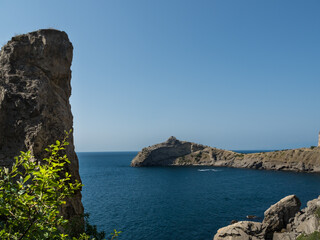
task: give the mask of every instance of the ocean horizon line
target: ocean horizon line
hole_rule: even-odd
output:
[[[96,151],[76,151],[76,153],[119,153],[124,152],[122,153],[127,153],[131,152],[131,153],[135,152],[139,152],[142,150],[100,150]],[[238,149],[235,150],[233,149],[229,151],[238,152],[265,152],[280,151],[280,149]],[[282,150],[287,150],[285,149],[281,149]],[[229,149],[224,149],[227,150]]]

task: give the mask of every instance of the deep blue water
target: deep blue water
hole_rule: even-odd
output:
[[[85,211],[90,213],[91,224],[96,224],[99,230],[103,230],[109,233],[115,229],[123,231],[120,240],[207,240],[212,239],[218,228],[228,225],[232,219],[245,220],[246,215],[256,215],[262,219],[264,211],[272,204],[290,194],[296,194],[305,206],[307,201],[316,198],[320,193],[320,174],[312,174],[242,169],[207,167],[164,167],[134,168],[130,167],[130,162],[137,152],[110,152],[94,153],[78,153],[80,165],[80,172],[84,186],[82,192]]]

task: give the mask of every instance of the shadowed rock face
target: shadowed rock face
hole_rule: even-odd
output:
[[[275,170],[292,171],[315,172],[320,172],[320,147],[310,148],[306,148],[268,152],[245,154],[238,153],[231,151],[210,147],[190,142],[180,141],[173,137],[171,137],[165,142],[142,149],[132,161],[130,165],[135,167],[148,166],[193,166],[193,165],[230,167]]]
[[[6,45],[2,47],[0,54],[0,166],[11,166],[14,157],[20,154],[20,151],[30,151],[34,155],[36,159],[41,160],[44,156],[44,148],[65,136],[64,131],[69,130],[73,128],[73,118],[69,101],[71,93],[71,72],[70,68],[73,55],[73,47],[66,33],[56,30],[40,30],[26,34],[13,37]],[[67,141],[71,144],[66,148],[66,153],[71,163],[66,170],[71,173],[74,179],[81,181],[79,174],[78,158],[74,150],[73,137],[72,133]],[[63,213],[69,220],[72,216],[83,214],[83,207],[81,201],[81,193],[79,192],[74,198],[69,200],[67,206],[63,209]]]

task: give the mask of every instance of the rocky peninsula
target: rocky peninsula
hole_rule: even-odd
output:
[[[137,167],[162,166],[212,166],[274,170],[308,172],[320,172],[320,147],[315,147],[276,151],[245,154],[235,152],[211,147],[195,143],[179,140],[174,137],[170,137],[167,141],[142,149],[132,161],[130,166]],[[263,222],[245,221],[234,221],[228,226],[219,229],[212,240],[294,240],[303,235],[308,235],[320,230],[320,197],[308,202],[306,208],[300,210],[301,204],[300,200],[293,194],[282,199],[265,211]]]
[[[66,33],[61,31],[50,29],[44,29],[25,34],[14,36],[7,44],[2,47],[0,54],[0,167],[11,166],[14,160],[14,157],[20,155],[20,151],[30,151],[36,160],[41,161],[45,155],[45,148],[56,141],[62,139],[65,135],[64,130],[68,131],[73,129],[73,118],[69,101],[71,93],[71,66],[73,55],[73,47]],[[73,138],[73,134],[70,134],[68,139],[69,145],[66,149],[66,153],[69,159],[70,163],[65,170],[71,174],[73,178],[81,182],[79,171],[78,159],[74,149]],[[62,210],[63,215],[68,219],[83,215],[83,206],[81,200],[81,194],[79,191],[74,198],[68,199],[66,206]]]
[[[303,148],[268,152],[264,152],[243,154],[232,151],[220,149],[186,141],[181,141],[171,136],[167,141],[149,147],[143,148],[131,162],[131,166],[135,167],[158,166],[211,166],[224,167],[245,168],[271,170],[293,171],[302,172],[320,172],[320,147]]]

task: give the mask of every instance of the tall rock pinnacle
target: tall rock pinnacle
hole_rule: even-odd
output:
[[[66,33],[57,30],[45,29],[13,37],[7,44],[2,47],[0,54],[0,166],[9,166],[12,164],[14,157],[20,155],[20,151],[31,151],[37,160],[41,160],[44,155],[44,148],[65,136],[64,132],[73,128],[73,118],[69,101],[71,93],[71,72],[70,68],[73,55],[73,47]],[[71,163],[66,169],[74,178],[80,181],[78,159],[74,149],[72,133],[67,141],[71,144],[66,148],[66,153]],[[81,201],[81,194],[79,191],[76,196],[68,201],[66,207],[62,209],[63,215],[68,219],[74,216],[83,214],[83,207]]]

